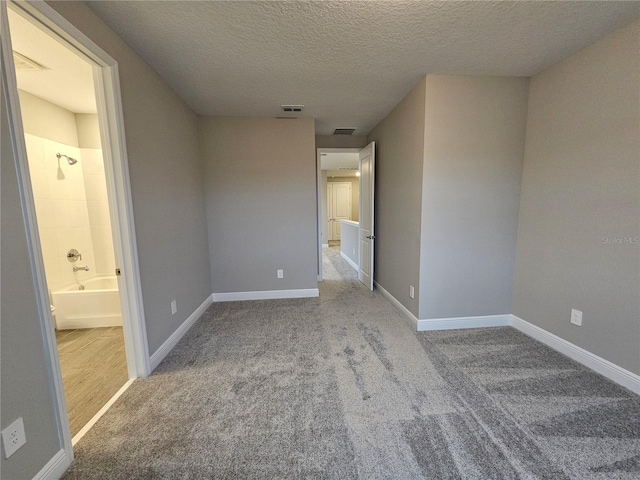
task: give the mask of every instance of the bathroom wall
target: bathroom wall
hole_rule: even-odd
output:
[[[115,266],[103,161],[99,140],[98,122],[95,114],[74,114],[54,104],[20,90],[20,98],[31,177],[48,287],[52,290],[62,285],[82,281],[96,274],[111,274]],[[71,264],[65,256],[70,248],[76,248],[82,255],[82,259]],[[64,157],[58,163],[57,152],[79,160],[75,165],[69,165]],[[72,272],[75,265],[89,266],[90,272]]]
[[[83,167],[83,172],[91,235],[93,243],[95,262],[95,272],[100,275],[105,274],[112,275],[115,269],[115,259],[106,184],[105,169],[97,114],[75,114],[78,141]]]
[[[80,153],[83,169],[83,175],[89,219],[89,224],[95,262],[95,273],[101,275],[106,274],[113,275],[115,268],[115,261],[109,208],[107,194],[103,155],[101,149],[93,148],[81,148]]]
[[[95,264],[81,163],[69,165],[64,157],[58,162],[55,154],[59,152],[79,160],[80,150],[76,147],[46,139],[26,133],[25,137],[40,238],[48,286],[51,291],[61,285],[73,282],[81,282],[93,273],[83,271],[75,273],[71,270],[74,265],[88,265],[91,269]],[[66,255],[70,248],[76,248],[82,255],[82,259],[73,264],[67,260]]]

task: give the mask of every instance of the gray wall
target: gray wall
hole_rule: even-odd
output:
[[[409,286],[413,285],[417,292],[419,288],[420,242],[420,214],[422,202],[422,174],[424,153],[425,103],[426,81],[424,77],[380,124],[376,126],[368,136],[368,142],[376,141],[375,202],[375,257],[374,280],[391,294],[416,316],[418,316],[418,295],[413,299],[409,299]]]
[[[0,229],[2,233],[0,252],[0,282],[1,286],[0,345],[2,372],[0,383],[1,423],[0,428],[5,428],[19,417],[23,418],[27,443],[7,460],[0,453],[0,470],[2,478],[13,479],[32,478],[61,448],[57,427],[54,421],[54,403],[49,380],[42,333],[36,305],[36,296],[29,258],[12,147],[7,118],[4,83],[0,97],[1,109],[1,171]]]
[[[450,76],[428,75],[426,79],[426,124],[422,200],[419,319],[503,314],[511,314],[512,289],[527,108],[528,78]]]
[[[119,63],[119,68],[130,175],[149,351],[153,353],[211,293],[211,282],[208,264],[209,259],[201,165],[198,148],[197,117],[164,81],[103,22],[82,2],[50,2],[49,4],[114,58]],[[170,301],[177,300],[178,314],[171,316]]]
[[[213,289],[215,293],[317,288],[317,262],[316,161],[313,118],[282,120],[269,118],[231,117],[200,117],[201,150],[205,164],[205,184]],[[284,269],[284,279],[276,279],[276,269]]]
[[[640,59],[639,54],[640,20],[564,60],[532,78],[531,84],[516,266],[513,314],[635,373],[640,375],[640,248],[639,239],[640,185]],[[571,308],[581,309],[584,313],[582,328],[569,323]]]
[[[347,135],[317,135],[315,138],[315,148],[363,148],[368,144],[367,140],[367,136],[363,135],[345,136]]]

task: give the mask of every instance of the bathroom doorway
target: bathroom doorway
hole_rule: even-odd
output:
[[[126,172],[126,154],[121,143],[122,130],[116,63],[85,38],[78,40],[78,32],[66,35],[72,28],[54,15],[46,4],[12,4],[1,6],[3,29],[10,32],[11,50],[3,38],[3,70],[8,71],[7,87],[12,139],[17,148],[17,164],[30,251],[38,289],[40,314],[48,344],[53,386],[56,394],[57,418],[67,457],[72,459],[71,444],[79,439],[134,378],[149,374],[149,366],[131,213],[130,194]]]

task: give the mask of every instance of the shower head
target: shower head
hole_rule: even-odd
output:
[[[58,160],[62,157],[66,158],[69,165],[73,165],[77,163],[78,161],[78,160],[67,156],[63,154],[57,153],[56,156],[58,159]]]

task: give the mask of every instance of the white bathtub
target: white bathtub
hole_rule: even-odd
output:
[[[51,291],[51,300],[55,310],[56,329],[61,330],[68,329],[122,326],[122,317],[116,276],[97,276],[83,282],[85,290],[79,290],[78,285],[69,286]]]

